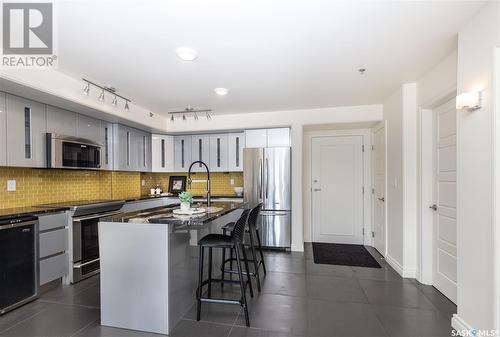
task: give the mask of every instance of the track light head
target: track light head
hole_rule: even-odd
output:
[[[185,120],[186,122],[186,117],[183,113],[183,118],[182,116],[184,122]]]
[[[211,116],[209,112],[207,112],[206,115],[207,120],[211,120],[212,117]]]
[[[125,102],[125,108],[124,106],[125,111],[129,111],[130,109],[128,103],[128,101]]]
[[[101,95],[100,93],[99,100],[100,102],[104,102],[104,90],[102,90]]]
[[[174,122],[174,117],[175,116],[171,115],[170,120],[172,122]]]
[[[84,95],[88,96],[90,91],[90,84],[87,82],[86,86],[83,89],[83,93]]]
[[[198,115],[195,111],[194,113],[194,119],[197,120],[198,120]]]
[[[112,102],[112,105],[116,107],[117,105],[117,96],[114,96],[114,98]]]

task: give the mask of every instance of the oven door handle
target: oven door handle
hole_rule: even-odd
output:
[[[94,259],[94,260],[83,263],[79,263],[74,265],[73,267],[76,268],[80,269],[81,268],[85,266],[99,261],[100,259],[98,258],[96,259]]]

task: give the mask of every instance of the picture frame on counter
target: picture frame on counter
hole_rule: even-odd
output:
[[[176,195],[182,192],[186,192],[186,180],[187,180],[186,176],[170,176],[169,179],[169,193],[175,194]]]

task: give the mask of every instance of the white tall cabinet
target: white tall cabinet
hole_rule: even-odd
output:
[[[152,172],[173,172],[175,168],[174,167],[174,138],[173,136],[153,134],[152,137]]]
[[[272,129],[261,129],[247,130],[245,131],[246,145],[247,148],[280,147],[287,147],[291,146],[290,133],[290,128],[274,128]]]
[[[0,166],[5,166],[7,161],[7,157],[6,152],[7,148],[6,141],[7,134],[6,136],[6,115],[5,98],[5,94],[0,92]]]
[[[7,94],[6,97],[7,142],[7,165],[21,167],[37,167],[39,168],[46,167],[45,145],[46,123],[46,114],[45,105],[19,97]]]

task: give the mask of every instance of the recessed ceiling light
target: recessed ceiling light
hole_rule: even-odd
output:
[[[180,47],[176,49],[176,53],[179,58],[185,61],[192,61],[196,59],[198,55],[197,51],[191,48],[185,47]]]
[[[229,90],[230,89],[220,87],[219,88],[215,88],[214,91],[217,95],[223,96],[228,94]]]

